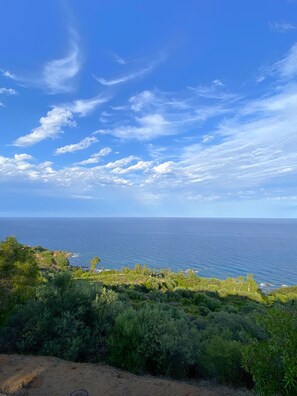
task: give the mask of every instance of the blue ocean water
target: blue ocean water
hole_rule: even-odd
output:
[[[136,262],[158,268],[170,268],[174,271],[192,269],[202,276],[224,278],[231,276],[244,276],[251,272],[259,283],[269,282],[276,287],[297,284],[297,220],[273,219],[220,219],[174,218],[0,218],[0,241],[11,235],[16,236],[21,243],[32,245],[41,245],[50,249],[69,251],[78,254],[70,260],[73,265],[88,265],[90,260],[97,254],[101,259],[101,263],[104,268],[120,268],[124,266],[134,266]]]

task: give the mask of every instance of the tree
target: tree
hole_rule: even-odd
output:
[[[23,302],[32,296],[38,277],[39,272],[33,251],[30,247],[18,243],[15,237],[8,237],[6,240],[0,243],[0,298],[1,302],[0,309],[0,324],[4,321],[8,314],[13,308],[15,305]]]
[[[97,265],[99,264],[101,260],[100,259],[98,256],[96,256],[91,260],[90,265],[90,270],[91,272],[95,272],[96,270]]]

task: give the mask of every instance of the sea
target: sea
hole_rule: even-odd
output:
[[[71,264],[75,266],[88,266],[91,259],[95,256],[99,256],[101,260],[100,267],[107,269],[119,269],[125,266],[132,267],[137,263],[146,264],[153,269],[169,268],[174,271],[185,271],[192,269],[200,276],[222,278],[244,276],[251,273],[263,289],[297,285],[297,219],[225,219],[203,218],[0,218],[0,240],[4,240],[7,236],[15,236],[19,242],[33,246],[39,245],[54,250],[64,250],[72,253]]]

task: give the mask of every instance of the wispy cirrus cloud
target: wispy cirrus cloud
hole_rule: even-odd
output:
[[[203,86],[201,85],[197,87],[189,87],[189,89],[193,90],[197,95],[203,98],[207,99],[224,100],[228,100],[235,99],[239,96],[233,93],[232,93],[225,89],[225,86],[221,80],[217,79],[216,79],[211,82],[211,84]]]
[[[95,143],[99,142],[98,141],[98,139],[94,137],[87,137],[77,143],[66,145],[62,147],[57,148],[55,151],[55,155],[59,155],[67,153],[71,153],[82,150],[86,149]]]
[[[138,78],[142,77],[146,74],[153,70],[154,66],[149,66],[145,68],[144,68],[132,73],[113,79],[108,80],[104,78],[100,77],[98,77],[94,75],[95,80],[99,82],[101,84],[107,86],[112,86],[127,82],[128,81]]]
[[[293,24],[288,22],[283,21],[281,22],[277,22],[269,23],[269,27],[273,30],[279,32],[285,32],[297,29],[297,26]]]
[[[291,79],[296,77],[297,75],[297,43],[295,43],[291,48],[288,53],[286,57],[279,61],[275,63],[274,68],[276,73],[278,73],[282,78]]]
[[[71,47],[66,56],[62,58],[49,61],[44,65],[42,75],[43,75],[42,84],[44,83],[51,93],[56,93],[69,92],[73,90],[73,80],[80,70],[81,66],[81,59],[80,52],[78,46],[75,42],[71,42]]]
[[[173,130],[170,127],[170,123],[160,114],[149,114],[142,117],[135,117],[136,125],[126,126],[122,126],[112,129],[111,134],[119,138],[129,139],[146,140],[150,140],[162,136],[174,134]]]
[[[122,65],[126,65],[127,63],[127,62],[124,58],[113,52],[111,52],[111,54],[114,59],[118,64]]]
[[[130,192],[132,197],[161,196],[165,199],[186,199],[193,203],[203,201],[240,199],[244,200],[259,199],[277,201],[281,199],[293,199],[296,195],[297,161],[296,149],[297,145],[297,91],[295,55],[297,48],[295,44],[284,58],[274,63],[270,81],[265,87],[265,95],[245,98],[236,95],[227,99],[222,95],[205,96],[206,87],[202,94],[194,89],[187,89],[182,92],[164,92],[156,90],[146,90],[131,96],[118,112],[123,111],[124,116],[112,124],[110,130],[99,130],[95,134],[108,134],[121,139],[135,139],[146,142],[164,136],[185,134],[190,130],[188,136],[158,141],[164,148],[162,155],[154,155],[144,150],[142,154],[134,155],[127,152],[126,157],[107,162],[105,157],[112,152],[107,146],[85,160],[70,166],[63,167],[47,162],[37,163],[28,157],[12,158],[0,157],[0,177],[22,177],[27,180],[53,184],[69,188],[73,195],[81,195],[79,191],[93,191],[88,196],[99,196],[100,187],[107,191],[120,187]],[[70,103],[69,107],[61,110],[70,112],[64,115],[55,114],[60,121],[51,125],[54,130],[51,134],[43,134],[43,138],[58,136],[61,132],[63,123],[73,123],[75,114],[85,116],[99,104],[91,101],[85,105]],[[217,90],[229,90],[218,83],[211,82],[210,87]],[[75,144],[64,152],[75,151],[74,147],[82,142]],[[47,128],[47,122],[41,122],[40,127]],[[45,118],[54,116],[49,112]],[[101,138],[108,140],[109,135]],[[204,122],[211,118],[212,122]]]
[[[280,60],[261,68],[257,81],[258,82],[263,82],[267,77],[276,78],[282,83],[285,81],[289,81],[297,77],[297,73],[297,42],[292,45],[286,56]]]
[[[46,113],[48,114],[44,117],[40,117],[40,126],[34,129],[28,134],[20,137],[13,142],[13,145],[19,147],[24,147],[33,145],[42,141],[49,138],[53,139],[59,136],[63,132],[62,129],[65,125],[71,127],[75,126],[75,122],[73,119],[73,114],[68,110],[60,107],[56,107]]]
[[[147,66],[138,70],[119,77],[118,78],[110,79],[109,80],[101,77],[96,77],[98,76],[94,75],[93,76],[97,82],[98,81],[101,85],[108,86],[112,86],[124,83],[144,76],[150,72],[154,69],[162,62],[166,59],[166,57],[164,53],[162,53],[157,60],[156,60],[152,62]]]
[[[120,124],[114,123],[108,131],[113,136],[123,139],[135,139],[141,141],[147,141],[166,136],[184,134],[193,128],[199,126],[209,119],[234,110],[234,104],[239,98],[238,96],[230,93],[226,93],[222,83],[218,80],[216,83],[212,83],[210,88],[203,87],[203,96],[200,88],[189,88],[181,92],[163,92],[156,89],[139,92],[128,99],[128,103],[121,107],[116,109],[118,111],[124,111],[127,119]],[[209,105],[205,100],[206,90],[209,98],[210,92],[212,101]],[[215,93],[219,90],[223,92],[219,94]]]
[[[17,74],[7,70],[1,69],[0,70],[3,76],[14,81],[22,86],[37,88],[41,88],[50,94],[65,93],[73,91],[75,87],[74,83],[76,75],[79,73],[82,65],[82,58],[80,49],[78,44],[79,40],[77,33],[73,29],[69,29],[70,33],[70,44],[65,56],[64,57],[47,61],[42,67],[41,70],[28,73]]]

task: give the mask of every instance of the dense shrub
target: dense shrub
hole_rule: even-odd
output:
[[[265,340],[254,340],[248,346],[244,348],[244,365],[248,371],[252,374],[256,387],[256,391],[262,395],[291,395],[293,396],[297,394],[297,312],[277,309],[273,309],[266,315],[258,320],[263,325],[267,332],[267,336]]]
[[[230,337],[225,337],[221,335],[215,335],[208,338],[202,343],[203,359],[200,364],[206,377],[215,379],[217,382],[229,385],[231,384],[235,385],[239,385],[243,383],[246,376],[242,368],[241,359],[241,350],[239,341],[235,341]]]
[[[131,308],[125,311],[117,318],[113,332],[109,339],[109,345],[110,361],[114,364],[122,368],[138,373],[146,371],[155,374],[171,375],[175,377],[182,377],[187,375],[191,366],[195,363],[197,352],[195,341],[198,340],[198,333],[195,327],[181,311],[178,311],[161,304],[155,304],[153,305],[145,304],[141,309],[135,310]]]
[[[4,323],[9,314],[17,305],[22,303],[32,296],[34,293],[34,288],[38,281],[39,274],[38,271],[38,267],[33,252],[30,248],[19,243],[17,241],[14,237],[8,237],[4,242],[0,242],[0,326]]]
[[[105,340],[118,311],[118,306],[115,293],[102,288],[100,289],[82,282],[78,283],[73,280],[68,272],[57,274],[49,279],[46,285],[39,288],[35,299],[30,301],[12,315],[6,326],[2,331],[0,342],[0,347],[3,352],[13,352],[51,355],[75,361],[97,361],[106,350]]]

